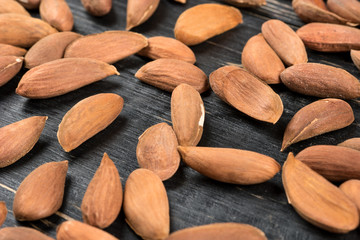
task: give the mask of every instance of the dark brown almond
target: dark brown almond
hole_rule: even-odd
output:
[[[259,7],[265,5],[266,5],[266,0],[225,0],[226,3],[233,5],[237,7]]]
[[[331,181],[342,181],[352,179],[360,179],[360,151],[355,150],[350,148],[340,146],[324,145],[315,145],[307,148],[303,150],[296,155],[296,158],[301,161],[314,170],[326,178]]]
[[[360,214],[360,180],[351,179],[353,180],[349,180],[341,184],[339,187],[345,194],[350,200],[352,200],[355,205],[356,205],[359,212]]]
[[[35,229],[28,227],[8,227],[0,229],[0,240],[54,240],[53,238],[49,237],[46,235]]]
[[[112,0],[81,0],[82,5],[83,5],[87,12],[94,16],[103,16],[109,13],[112,7]]]
[[[41,18],[46,22],[47,22],[52,26],[60,31],[71,31],[73,27],[74,23],[73,16],[71,11],[66,1],[67,0],[41,0],[41,1],[39,9]]]
[[[360,97],[360,84],[357,78],[356,78],[348,72],[342,69],[322,64],[314,63],[307,63],[303,64],[298,64],[284,70],[280,75],[281,81],[291,90],[302,94],[325,98],[333,98],[352,99]]]
[[[40,4],[40,0],[16,0],[27,9],[30,10],[38,9]]]
[[[30,16],[29,12],[24,8],[21,4],[14,0],[0,0],[0,6],[1,6],[0,10],[0,14],[7,13],[13,13],[20,14],[28,16]]]
[[[120,177],[116,166],[105,152],[101,162],[101,163],[94,176],[88,186],[82,201],[81,210],[84,222],[96,227],[105,228],[111,225],[119,215],[122,204],[123,192]]]
[[[0,42],[0,56],[24,56],[26,54],[27,50],[22,48],[17,47],[7,44],[1,44]]]
[[[330,10],[331,11],[346,19],[347,19],[355,23],[360,24],[360,2],[357,0],[327,0],[327,5]]]
[[[289,66],[301,63],[306,63],[308,60],[306,50],[304,44],[299,37],[288,25],[281,21],[275,19],[271,19],[262,24],[261,30],[264,38],[272,48],[287,66]]]
[[[248,71],[267,83],[270,84],[276,84],[280,83],[280,74],[285,68],[285,67],[281,60],[271,47],[268,44],[261,33],[249,39],[243,49],[242,56],[242,64]]]
[[[8,166],[12,164],[21,158],[25,155],[31,150],[38,140],[44,128],[47,117],[45,116],[33,116],[8,125],[4,127],[0,128],[0,168]]]
[[[179,154],[177,150],[178,142],[175,134],[172,128],[168,124],[164,123],[159,123],[148,128],[139,138],[136,150],[136,154],[138,163],[139,163],[140,167],[148,169],[152,171],[159,176],[162,181],[166,180],[173,176],[177,170],[179,166],[180,162],[180,158]]]
[[[11,56],[0,56],[0,86],[2,86],[12,79],[20,70],[23,64],[23,57]]]
[[[153,14],[156,10],[159,4],[160,0],[128,0],[127,3],[127,11],[126,26],[126,30],[129,30],[143,23],[149,19]]]
[[[199,92],[201,93],[209,89],[209,85],[207,77],[205,73],[200,69],[192,64],[181,60],[173,59],[158,59],[148,63],[143,66],[136,72],[135,77],[146,83],[154,86],[169,92],[173,91],[176,87],[182,83],[185,83],[195,88]]]
[[[0,227],[1,227],[3,223],[4,223],[6,219],[7,213],[6,203],[4,201],[0,201]],[[1,237],[1,232],[0,235]]]
[[[281,151],[282,151],[292,144],[318,135],[343,128],[350,125],[354,120],[354,114],[350,105],[345,101],[338,99],[331,99],[329,98],[316,101],[302,108],[296,113],[288,124],[285,131]]]
[[[147,40],[143,35],[137,33],[126,31],[108,31],[103,33],[88,35],[83,37],[76,40],[69,45],[66,49],[64,56],[66,58],[71,58],[76,57],[97,59],[98,60],[109,63],[114,63],[131,55],[137,52],[148,45]]]
[[[250,151],[236,149],[226,148],[194,147],[187,147],[179,146],[178,149],[184,162],[189,166],[200,173],[215,180],[228,183],[246,185],[262,183],[274,177],[274,175],[280,171],[280,164],[272,158],[265,155]]]
[[[352,60],[356,67],[360,70],[360,51],[358,50],[351,50],[351,56]]]
[[[85,58],[67,58],[63,59],[60,59],[45,63],[33,68],[24,74],[17,87],[16,93],[20,95],[28,98],[41,99],[55,97],[72,91],[112,75],[119,75],[115,67],[104,62],[93,59]]]
[[[356,150],[360,151],[360,138],[353,138],[349,139],[337,145],[339,146],[351,148]]]
[[[158,36],[156,37],[152,37],[148,39],[148,46],[137,53],[142,56],[145,56],[154,60],[161,58],[169,58],[182,60],[194,64],[196,61],[195,55],[190,48],[181,42],[173,38]]]
[[[22,182],[18,188],[14,198],[13,207],[13,213],[17,221],[33,221],[48,217],[55,213],[62,205],[64,192],[66,175],[68,167],[68,161],[63,161],[61,162],[51,162],[43,164],[31,172]]]

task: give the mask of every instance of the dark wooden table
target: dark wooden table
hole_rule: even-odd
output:
[[[161,121],[171,124],[170,109],[170,94],[143,83],[134,77],[135,72],[149,60],[138,56],[131,56],[115,64],[121,75],[111,77],[65,95],[45,100],[29,100],[14,93],[17,84],[25,70],[0,89],[0,127],[28,117],[38,115],[50,116],[40,139],[31,152],[16,163],[0,170],[0,199],[6,202],[9,212],[6,220],[3,226],[29,226],[39,229],[52,237],[56,235],[56,226],[67,219],[82,220],[80,208],[82,199],[88,184],[100,163],[103,153],[107,152],[118,168],[123,186],[129,174],[138,167],[135,152],[138,138],[145,129]],[[235,222],[251,224],[261,229],[269,239],[360,239],[360,229],[356,230],[344,235],[332,234],[315,227],[301,218],[287,202],[282,183],[280,173],[268,182],[251,186],[242,186],[221,183],[202,176],[182,163],[177,173],[170,179],[164,182],[170,202],[171,232],[188,227],[218,222]],[[284,105],[284,112],[279,122],[274,125],[254,120],[224,103],[210,90],[202,95],[206,111],[204,133],[199,146],[224,147],[252,150],[273,157],[282,165],[289,151],[296,153],[308,146],[319,144],[337,144],[349,138],[360,136],[358,121],[360,114],[359,100],[348,101],[354,110],[356,120],[349,127],[292,145],[285,153],[280,152],[282,138],[286,125],[295,113],[301,108],[318,99],[294,93],[281,84],[272,87],[280,96]],[[272,18],[282,20],[295,29],[303,25],[292,10],[290,0],[267,0],[267,6],[255,9],[241,9],[245,22],[234,29],[191,48],[197,56],[197,65],[208,75],[219,67],[229,64],[241,64],[242,49],[249,38],[259,33],[263,22]],[[63,205],[57,214],[41,221],[29,222],[16,222],[11,211],[15,191],[26,176],[37,167],[49,161],[60,161],[65,159],[69,160],[69,164]],[[56,132],[63,115],[77,102],[91,95],[106,92],[117,93],[123,97],[125,102],[123,110],[119,117],[107,128],[70,153],[64,153],[57,140]],[[88,34],[111,30],[124,30],[126,23],[126,1],[114,0],[112,10],[107,16],[99,18],[90,16],[84,9],[79,0],[68,0],[75,22],[74,31],[83,34]],[[162,0],[156,12],[147,22],[133,30],[149,37],[159,35],[173,37],[173,29],[177,18],[184,10],[201,3],[217,1],[190,0],[184,5],[168,0]],[[343,68],[359,78],[360,74],[353,64],[348,53],[321,53],[308,50],[309,62],[318,62]],[[122,211],[117,220],[106,230],[120,239],[139,239],[124,221],[124,215]],[[32,12],[32,16],[38,16],[37,12]]]

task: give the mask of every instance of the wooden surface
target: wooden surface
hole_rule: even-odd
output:
[[[25,70],[0,89],[0,126],[4,126],[27,117],[38,115],[50,116],[40,139],[31,152],[16,163],[0,170],[0,199],[5,201],[9,210],[8,216],[3,226],[32,226],[55,238],[56,226],[67,219],[82,220],[80,208],[81,202],[87,186],[100,163],[103,153],[107,152],[118,168],[123,186],[129,174],[138,167],[135,152],[138,138],[146,128],[163,121],[171,124],[170,109],[170,94],[143,83],[134,77],[135,72],[149,60],[136,56],[131,56],[115,64],[121,76],[113,76],[65,95],[45,100],[29,100],[14,93],[17,84]],[[218,222],[235,222],[251,224],[261,229],[269,239],[360,239],[360,229],[356,230],[344,235],[332,234],[322,230],[308,223],[300,217],[288,203],[283,188],[280,173],[266,183],[250,186],[243,186],[220,183],[203,176],[181,163],[177,173],[170,179],[164,182],[170,202],[171,232],[188,227]],[[360,106],[357,100],[348,101],[354,110],[356,120],[349,127],[308,140],[290,146],[284,153],[280,152],[282,138],[286,125],[295,113],[301,108],[318,99],[290,92],[283,84],[272,87],[280,96],[284,105],[284,112],[279,122],[274,125],[254,120],[224,103],[210,90],[202,95],[206,111],[204,133],[199,145],[203,146],[236,148],[255,151],[273,157],[282,165],[289,151],[296,153],[308,146],[319,144],[337,144],[351,137],[360,137],[358,122],[360,115]],[[267,5],[257,9],[241,9],[245,22],[234,29],[191,48],[197,56],[197,65],[208,75],[218,68],[227,64],[241,64],[241,52],[247,40],[252,36],[259,33],[263,22],[273,18],[283,20],[295,30],[303,24],[291,9],[291,0],[267,0]],[[49,161],[60,161],[65,159],[69,160],[69,164],[63,205],[57,214],[41,221],[31,222],[16,222],[11,211],[15,191],[26,176],[37,167]],[[58,126],[65,113],[77,102],[91,95],[105,92],[117,93],[123,97],[125,102],[123,110],[119,117],[107,128],[70,153],[65,153],[58,143],[56,136]],[[88,34],[110,30],[124,30],[126,23],[126,0],[114,0],[112,11],[107,16],[99,18],[90,16],[84,9],[79,0],[68,0],[75,22],[74,31],[83,34]],[[173,28],[180,13],[186,9],[201,3],[217,1],[190,0],[184,5],[168,0],[161,0],[159,7],[155,13],[147,22],[133,30],[149,37],[159,35],[173,37]],[[308,50],[309,62],[318,62],[343,68],[360,79],[360,74],[353,64],[348,53],[320,53]],[[139,239],[124,221],[123,210],[117,220],[106,230],[120,239]],[[32,16],[38,16],[37,12],[32,12]]]

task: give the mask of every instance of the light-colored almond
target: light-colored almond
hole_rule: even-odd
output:
[[[66,1],[67,0],[41,0],[41,1],[39,9],[41,18],[46,22],[47,22],[52,26],[60,31],[71,31],[73,27],[74,23],[73,16],[71,11]]]
[[[46,116],[33,116],[35,117],[30,117],[11,124],[4,127],[0,128],[0,168],[8,166],[12,164],[28,153],[33,147],[38,140],[45,125],[47,118]]]
[[[282,173],[282,179],[285,191],[288,201],[294,208],[302,218],[316,226],[325,230],[336,233],[346,233],[353,230],[359,226],[359,215],[355,205],[345,195],[342,191],[303,163],[295,158],[292,153],[289,153],[288,157],[283,166]]]
[[[109,93],[103,93],[91,96],[82,100],[76,104],[66,113],[61,122],[58,129],[57,136],[60,144],[66,152],[68,152],[74,149],[93,136],[104,129],[116,119],[122,110],[123,106],[123,98],[117,94]]]
[[[148,128],[139,138],[136,150],[136,154],[138,163],[139,163],[140,167],[148,169],[152,171],[159,176],[162,181],[166,180],[173,176],[177,170],[179,166],[180,162],[180,158],[179,154],[177,150],[178,142],[175,134],[172,128],[168,124],[164,123],[159,123]]]
[[[27,9],[30,10],[38,9],[40,4],[40,0],[16,0]]]
[[[177,20],[174,30],[175,38],[187,45],[191,46],[196,45],[205,41],[208,39],[225,32],[236,27],[238,24],[242,23],[242,15],[239,10],[233,7],[228,6],[220,4],[210,3],[200,4],[188,9],[181,14]]]
[[[352,50],[350,51],[352,60],[356,67],[360,70],[360,50]]]
[[[350,105],[346,102],[342,100],[329,98],[316,101],[302,108],[296,113],[288,124],[285,131],[281,151],[282,151],[292,144],[318,135],[343,128],[350,125],[354,120],[354,114]]]
[[[7,13],[11,13],[22,14],[28,16],[30,16],[29,12],[24,8],[21,4],[14,0],[0,0],[0,6],[1,6],[0,10],[0,14]]]
[[[0,56],[0,86],[2,86],[12,79],[20,70],[23,64],[23,57],[11,56]]]
[[[353,138],[349,139],[337,145],[339,146],[351,148],[356,150],[360,151],[360,138]]]
[[[345,194],[350,200],[352,200],[355,205],[356,205],[359,212],[360,214],[360,180],[351,179],[353,180],[349,180],[341,184],[339,187]]]
[[[134,231],[138,235],[144,239],[149,240],[154,240],[165,239],[169,234],[170,225],[169,208],[169,204],[166,190],[160,178],[156,174],[149,170],[145,169],[137,169],[130,174],[126,182],[124,196],[124,204],[123,208],[125,213],[125,220]]]
[[[286,24],[280,20],[272,19],[262,24],[261,30],[264,38],[272,48],[278,55],[287,66],[289,66],[301,63],[306,63],[308,60],[306,50],[304,44],[297,34]]]
[[[137,52],[148,45],[147,40],[143,35],[136,33],[128,31],[107,31],[102,33],[89,35],[83,37],[76,40],[69,45],[66,49],[64,56],[66,58],[71,58],[76,57],[97,59],[98,60],[109,63],[114,63],[131,55]]]
[[[218,69],[210,74],[210,84],[212,89],[221,99],[240,111],[258,120],[268,122],[275,124],[281,116],[283,111],[283,105],[280,97],[265,83],[243,69],[233,66],[226,66]]]
[[[24,74],[17,87],[16,93],[22,96],[29,98],[40,99],[49,98],[62,95],[112,75],[119,75],[115,67],[104,62],[98,60],[86,58],[67,58],[63,59],[60,59],[45,63],[33,68]]]
[[[266,0],[225,0],[226,3],[233,5],[237,7],[259,7],[265,5],[266,5]]]
[[[48,217],[55,213],[62,205],[64,192],[66,175],[68,167],[68,161],[63,161],[61,162],[49,162],[40,166],[31,172],[22,182],[18,188],[14,198],[13,207],[13,211],[15,218],[19,221],[33,221]]]
[[[4,223],[6,219],[7,213],[6,203],[4,201],[0,201],[0,227],[1,227],[3,223]]]
[[[152,85],[161,89],[169,92],[173,91],[176,87],[182,83],[185,83],[195,88],[199,92],[201,93],[209,89],[209,85],[207,77],[205,73],[200,69],[192,64],[181,60],[173,59],[158,59],[148,63],[143,66],[136,72],[135,77],[148,84]]]
[[[160,0],[128,0],[127,3],[127,11],[126,26],[126,30],[129,30],[145,22],[146,21],[153,15],[157,8],[159,4]]]
[[[346,19],[348,19],[353,22],[359,24],[360,24],[360,2],[357,0],[327,0],[327,6],[330,10],[331,11]]]
[[[17,47],[7,44],[1,44],[0,42],[0,56],[24,56],[26,54],[27,50],[22,48]]]
[[[49,237],[46,235],[35,229],[27,227],[8,227],[0,229],[0,240],[54,240],[53,238]]]
[[[94,16],[103,16],[109,13],[112,7],[112,0],[81,0],[82,5],[83,5],[87,12]]]
[[[82,201],[81,208],[83,218],[84,222],[96,227],[105,228],[111,225],[117,217],[119,215],[122,204],[123,192],[120,177],[116,166],[105,152],[101,162],[101,163],[94,176],[88,186]]]

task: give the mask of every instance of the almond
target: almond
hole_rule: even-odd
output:
[[[76,104],[66,113],[61,122],[58,129],[57,136],[60,144],[66,152],[68,152],[74,149],[93,136],[104,129],[115,120],[122,110],[123,106],[123,98],[117,94],[109,93],[103,93],[91,96],[82,100]]]
[[[327,3],[328,8],[333,12],[344,18],[349,20],[355,23],[360,24],[360,2],[356,0],[328,0]]]
[[[140,167],[148,169],[152,171],[159,176],[162,181],[166,180],[173,176],[177,170],[179,166],[180,162],[180,157],[177,151],[178,142],[175,134],[172,128],[168,124],[164,123],[160,123],[150,127],[139,137],[139,141],[137,145],[136,152],[137,159]]]
[[[52,238],[47,236],[39,231],[32,228],[26,227],[8,227],[0,229],[0,239],[3,240],[55,240]]]
[[[13,13],[25,15],[30,17],[30,15],[28,11],[26,10],[25,9],[21,4],[14,0],[0,0],[0,6],[1,6],[0,10],[0,14],[7,13]]]
[[[318,135],[343,128],[350,125],[354,120],[354,114],[350,105],[346,102],[342,100],[329,98],[316,101],[302,108],[296,113],[288,124],[285,131],[281,151],[282,151],[292,144]]]
[[[16,0],[27,9],[30,10],[38,9],[40,4],[40,0]]]
[[[7,214],[7,212],[6,203],[4,201],[0,201],[0,228],[1,226],[4,222],[5,222]]]
[[[51,162],[43,164],[31,172],[21,183],[15,195],[13,205],[13,211],[15,218],[19,221],[33,221],[48,217],[55,213],[62,205],[64,192],[66,175],[68,167],[68,161],[64,161],[60,162]]]
[[[105,152],[101,162],[101,163],[94,176],[88,186],[81,205],[81,209],[84,222],[96,227],[105,228],[111,225],[119,215],[122,204],[123,192],[120,177],[116,166]]]
[[[2,86],[5,84],[15,76],[20,70],[23,64],[23,57],[9,56],[0,56],[0,86]]]
[[[0,128],[0,168],[8,166],[12,164],[21,158],[29,152],[33,147],[38,140],[45,125],[47,118],[46,116],[33,116],[35,117],[30,117],[11,124],[4,127]]]
[[[84,58],[67,58],[63,59],[60,59],[45,63],[33,68],[24,74],[20,81],[16,90],[16,94],[29,98],[40,99],[49,98],[62,95],[112,75],[119,75],[115,67],[106,63],[94,59]]]
[[[223,33],[231,29],[235,28],[238,24],[242,23],[242,15],[239,10],[233,7],[228,6],[220,4],[210,3],[200,4],[188,9],[181,14],[177,20],[174,30],[175,38],[187,45],[191,46],[196,45],[205,41],[210,38]]]
[[[136,26],[140,25],[146,21],[153,15],[157,8],[159,4],[160,0],[128,0],[127,3],[127,9],[126,26],[126,30],[129,30]]]
[[[17,47],[7,44],[1,44],[0,42],[0,56],[24,56],[26,54],[27,50],[22,48]]]
[[[336,233],[346,233],[353,230],[359,226],[359,215],[355,205],[346,197],[342,191],[303,163],[295,158],[292,153],[289,153],[288,157],[283,166],[282,173],[282,179],[285,191],[288,201],[294,208],[302,218],[316,226],[325,230]]]
[[[352,60],[356,67],[360,70],[360,51],[358,50],[359,51],[355,50],[351,50],[351,56]]]
[[[356,150],[360,151],[360,138],[353,138],[349,139],[337,145],[339,146],[351,148]]]
[[[165,239],[169,234],[170,223],[169,214],[169,204],[167,194],[164,186],[160,178],[150,170],[144,169],[137,169],[130,174],[126,182],[124,196],[124,204],[123,208],[125,213],[125,219],[128,224],[135,232],[138,235],[144,239],[151,240]]]
[[[353,201],[353,202],[356,206],[360,214],[360,180],[351,179],[353,180],[349,180],[341,184],[339,187],[345,194],[349,199]]]
[[[259,7],[265,5],[266,5],[266,0],[225,0],[226,3],[233,5],[237,7]]]
[[[112,0],[81,0],[82,5],[83,5],[87,12],[94,16],[103,16],[109,13],[112,7]]]
[[[74,23],[73,16],[71,11],[66,1],[64,0],[41,0],[40,7],[39,9],[41,18],[46,22],[60,31],[71,31],[73,27]]]

